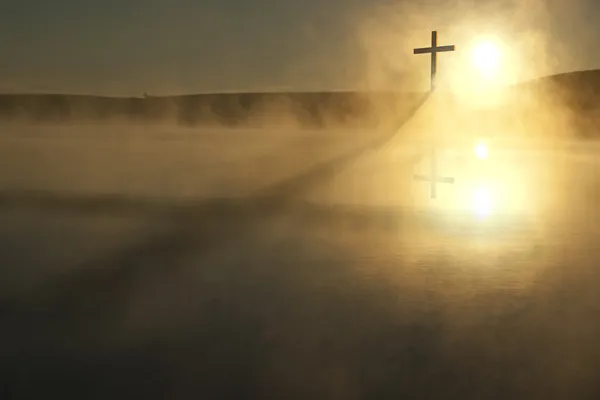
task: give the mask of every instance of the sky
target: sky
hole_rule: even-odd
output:
[[[459,50],[483,35],[499,36],[521,68],[520,78],[576,70],[600,68],[600,52],[595,39],[600,37],[600,1],[596,0],[207,0],[35,0],[3,0],[0,10],[0,92],[46,92],[130,96],[264,90],[317,90],[408,87],[417,90],[426,85],[427,59],[411,55],[413,48],[428,45],[431,30],[438,29],[441,41],[456,44]],[[444,54],[440,59],[440,70],[457,71],[459,56]]]

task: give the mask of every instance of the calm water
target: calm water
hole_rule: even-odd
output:
[[[203,398],[461,398],[591,399],[600,396],[598,381],[600,366],[600,258],[596,168],[592,157],[581,160],[538,160],[527,169],[521,164],[516,174],[538,185],[527,196],[529,206],[481,219],[417,203],[427,199],[427,188],[412,182],[412,170],[380,165],[370,170],[362,163],[274,212],[217,213],[213,210],[184,213],[138,213],[84,207],[77,211],[47,207],[4,208],[0,220],[2,274],[0,386],[8,398],[48,395],[91,397]]]

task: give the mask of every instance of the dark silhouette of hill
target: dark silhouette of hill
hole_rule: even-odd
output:
[[[584,71],[577,71],[558,74],[536,79],[528,82],[529,85],[537,85],[544,84],[585,93],[600,93],[600,70],[586,70]]]
[[[558,102],[574,111],[584,113],[591,110],[596,109],[600,106],[600,70],[589,70],[585,71],[578,71],[558,74],[530,81],[516,87],[515,90],[528,90],[538,94],[542,97],[550,98],[554,101]]]
[[[373,126],[393,119],[399,113],[415,104],[423,97],[423,93],[338,91],[333,92],[257,93],[223,93],[171,96],[151,96],[124,98],[81,95],[41,94],[0,94],[0,121],[62,122],[67,123],[90,122],[176,123],[181,125],[260,126],[277,121],[286,122],[309,128],[337,126]],[[521,93],[534,93],[541,102],[549,99],[559,103],[581,118],[596,117],[596,110],[600,109],[600,70],[566,73],[545,77],[517,85],[509,89]]]
[[[301,92],[296,93],[247,93],[207,94],[158,97],[123,98],[80,95],[40,94],[10,94],[0,95],[0,120],[10,121],[55,122],[112,122],[117,121],[154,123],[163,122],[187,125],[212,124],[228,126],[259,125],[279,120],[296,124],[306,127],[320,127],[333,125],[364,124],[370,125],[380,123],[385,116],[394,115],[399,109],[406,109],[407,102],[413,104],[424,96],[419,93],[402,93],[386,92],[372,93],[350,92]]]
[[[544,77],[493,90],[470,91],[471,87],[463,93],[441,91],[436,94],[441,118],[445,123],[441,130],[447,127],[455,134],[490,136],[507,136],[546,139],[600,139],[600,70],[592,70],[558,74]]]
[[[600,135],[600,70],[591,70],[558,74],[530,81],[512,88],[513,93],[524,100],[518,103],[518,109],[499,114],[506,119],[510,118],[523,121],[528,119],[533,121],[533,123],[546,128],[548,132],[553,130],[557,132],[559,136],[582,139],[597,139]]]

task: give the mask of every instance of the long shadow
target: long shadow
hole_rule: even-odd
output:
[[[294,195],[329,177],[353,161],[364,151],[385,144],[396,132],[392,134],[378,138],[365,147],[319,165],[291,180],[273,186],[246,199],[219,199],[174,203],[167,201],[129,198],[116,196],[88,196],[27,191],[15,192],[0,192],[0,205],[9,208],[19,207],[55,212],[91,214],[157,215],[169,219],[173,224],[172,230],[142,241],[135,245],[78,266],[69,274],[47,283],[34,293],[21,298],[11,298],[0,304],[0,324],[5,328],[0,335],[2,342],[26,348],[28,353],[47,354],[53,347],[47,343],[62,337],[86,337],[93,331],[101,332],[124,312],[122,308],[139,279],[177,272],[177,262],[189,256],[213,251],[252,230],[268,217],[278,213],[284,213]],[[407,121],[417,110],[421,103],[408,114]]]
[[[214,199],[206,201],[174,203],[114,196],[90,197],[39,192],[0,193],[0,204],[25,206],[55,211],[94,213],[153,213],[170,219],[174,222],[172,230],[105,257],[77,267],[71,274],[49,284],[32,297],[17,300],[11,304],[0,304],[0,319],[7,323],[28,320],[37,321],[41,318],[53,323],[59,320],[72,321],[74,315],[87,315],[89,320],[101,321],[100,314],[111,315],[115,310],[111,308],[119,303],[118,298],[127,294],[129,286],[143,274],[150,275],[175,264],[175,260],[188,254],[201,254],[208,251],[214,251],[252,229],[268,216],[285,210],[295,195],[317,183],[330,178],[332,174],[347,166],[365,151],[383,145],[396,135],[397,129],[388,135],[380,137],[363,147],[321,164],[294,178],[257,192],[248,198],[238,199]],[[424,97],[405,117],[399,127],[411,118],[428,98]],[[415,160],[407,160],[407,166]]]
[[[115,194],[100,195],[36,190],[0,190],[0,207],[7,209],[20,209],[71,214],[94,215],[139,216],[143,217],[162,216],[173,219],[179,215],[189,215],[226,216],[235,211],[249,208],[252,204],[252,199],[230,197],[232,198],[183,199],[155,198],[127,196]]]
[[[255,257],[252,265],[237,264],[223,287],[199,279],[199,290],[179,293],[188,275],[171,277],[178,285],[170,285],[165,295],[146,307],[152,323],[148,330],[163,330],[160,313],[187,313],[188,322],[167,328],[173,336],[135,337],[136,341],[115,344],[111,327],[118,325],[138,280],[176,275],[181,261],[188,255],[210,250],[250,228],[272,213],[307,224],[359,229],[393,229],[395,224],[408,224],[419,215],[401,209],[328,206],[291,202],[283,192],[279,200],[272,194],[248,201],[216,201],[168,209],[154,203],[146,207],[179,219],[172,231],[85,265],[32,298],[13,304],[0,305],[0,344],[17,348],[0,362],[0,398],[17,398],[10,385],[33,397],[63,393],[62,397],[129,398],[189,398],[191,394],[211,398],[290,398],[290,393],[300,398],[340,398],[340,392],[327,389],[343,387],[350,396],[369,398],[427,397],[480,398],[514,398],[532,388],[517,372],[531,367],[529,354],[537,354],[540,329],[517,336],[535,312],[524,313],[500,292],[476,297],[478,313],[470,320],[487,322],[465,330],[465,336],[448,334],[447,300],[443,295],[435,296],[403,279],[390,284],[390,275],[382,274],[374,286],[371,279],[360,284],[364,277],[347,248],[336,261],[315,254],[322,262],[315,266],[292,262],[282,267],[277,263],[294,257],[284,245],[278,253]],[[136,212],[136,201],[81,202],[70,200],[82,210]],[[70,202],[48,201],[40,193],[37,205],[68,211]],[[393,265],[393,270],[404,277],[413,266]],[[299,256],[315,242],[309,240],[294,249]],[[252,243],[269,251],[270,237]],[[412,308],[398,299],[418,299]],[[466,319],[470,310],[452,309]],[[196,268],[220,269],[218,265],[200,265]],[[314,183],[319,179],[307,177],[303,182]],[[444,288],[448,283],[441,278],[437,284]],[[247,276],[259,278],[249,284]],[[485,349],[486,338],[492,345]]]
[[[333,232],[378,233],[382,234],[403,232],[411,234],[420,233],[463,236],[468,237],[478,236],[507,237],[530,233],[536,229],[537,222],[532,214],[497,211],[488,215],[482,215],[473,210],[417,210],[407,207],[381,206],[354,206],[318,204],[307,202],[296,202],[286,210],[286,214],[294,223],[315,228],[329,230]]]
[[[274,202],[285,199],[293,199],[294,196],[306,190],[318,182],[321,182],[331,178],[340,171],[350,165],[359,157],[369,150],[376,149],[384,145],[397,135],[397,131],[408,121],[412,118],[428,99],[428,96],[424,96],[415,106],[410,108],[405,116],[398,122],[396,130],[392,130],[388,135],[379,136],[369,143],[362,147],[317,165],[291,179],[289,179],[253,193],[252,197],[266,201],[269,206]]]
[[[345,168],[366,151],[380,147],[396,135],[398,130],[414,115],[427,99],[426,95],[399,119],[396,129],[385,135],[378,136],[365,145],[318,164],[297,175],[256,191],[248,196],[236,198],[180,199],[162,198],[152,199],[145,197],[137,197],[114,194],[101,195],[35,190],[22,190],[0,189],[0,207],[14,207],[72,213],[112,213],[130,215],[167,215],[187,217],[189,215],[196,217],[205,216],[226,216],[240,212],[245,213],[272,212],[274,207],[288,204],[286,200],[291,199],[300,192],[305,191],[317,183],[329,179],[337,172]]]

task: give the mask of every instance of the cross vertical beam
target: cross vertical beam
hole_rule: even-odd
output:
[[[432,31],[431,36],[431,46],[432,50],[431,57],[431,68],[430,87],[430,91],[433,92],[435,91],[436,78],[437,72],[437,51],[435,50],[437,47],[437,31]]]
[[[437,64],[437,53],[455,51],[455,45],[438,46],[438,38],[437,31],[432,31],[431,36],[431,47],[427,48],[417,48],[413,50],[415,54],[431,54],[431,70],[430,93],[434,92],[436,88]],[[418,180],[430,182],[430,197],[433,199],[437,198],[437,183],[454,183],[454,178],[448,177],[439,177],[437,169],[437,157],[434,144],[431,148],[430,165],[430,176],[420,175],[415,175],[414,178]]]

